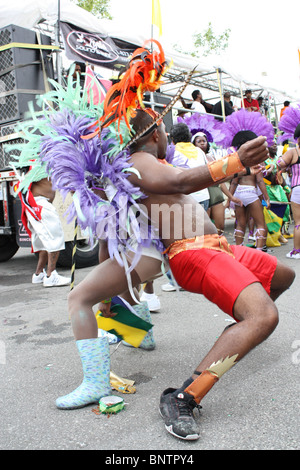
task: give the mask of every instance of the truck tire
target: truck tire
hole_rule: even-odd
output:
[[[1,235],[0,238],[0,262],[4,262],[8,260],[13,257],[16,252],[18,251],[19,247],[16,241],[16,239],[15,235]]]
[[[86,240],[78,240],[75,257],[75,268],[81,268],[90,267],[98,264],[99,260],[99,245],[97,240],[91,247]],[[74,242],[70,241],[65,243],[65,250],[61,251],[59,257],[57,264],[58,266],[63,267],[72,268],[72,263],[73,243]]]

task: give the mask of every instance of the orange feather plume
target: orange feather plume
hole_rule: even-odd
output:
[[[98,124],[100,126],[93,133],[84,137],[90,138],[98,134],[101,129],[110,125],[114,122],[118,121],[118,133],[120,130],[120,123],[123,118],[130,129],[129,119],[134,116],[134,110],[139,106],[144,108],[143,99],[143,94],[148,91],[152,92],[158,89],[162,83],[162,76],[166,69],[167,65],[164,52],[160,44],[157,40],[151,39],[146,41],[143,47],[138,49],[134,52],[130,61],[128,70],[123,75],[120,81],[111,87],[108,91],[104,102],[103,115],[93,126]],[[147,43],[155,43],[158,49],[151,51],[146,48]],[[122,135],[120,135],[121,144],[123,142]]]

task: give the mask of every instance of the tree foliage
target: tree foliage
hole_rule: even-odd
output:
[[[95,16],[99,18],[104,18],[112,20],[112,17],[109,12],[110,0],[73,0],[77,5],[93,14]]]
[[[223,51],[228,47],[229,40],[231,29],[226,29],[221,35],[216,35],[213,30],[211,22],[208,23],[208,28],[201,33],[194,34],[193,37],[195,47],[200,48],[203,56],[207,56],[212,53],[219,54]]]
[[[201,33],[197,33],[192,36],[196,50],[189,52],[183,51],[179,45],[174,46],[176,50],[183,53],[191,55],[194,57],[207,56],[211,54],[218,54],[218,55],[228,47],[231,29],[226,29],[222,34],[218,35],[214,32],[211,22],[209,22],[208,27]]]

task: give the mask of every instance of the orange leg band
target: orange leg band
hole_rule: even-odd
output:
[[[211,176],[214,182],[221,180],[229,176],[231,176],[244,170],[246,168],[242,164],[239,157],[237,152],[226,156],[222,158],[209,163],[208,164],[208,168]]]
[[[219,379],[217,376],[208,370],[203,371],[201,375],[190,384],[184,391],[188,393],[193,396],[197,404],[199,404],[202,399]]]

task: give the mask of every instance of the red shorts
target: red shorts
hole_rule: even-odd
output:
[[[233,310],[234,304],[238,296],[244,288],[253,283],[260,282],[268,294],[270,294],[271,283],[277,264],[277,258],[258,250],[240,245],[230,245],[234,257],[225,252],[216,251],[216,250],[203,248],[198,250],[192,250],[182,251],[169,260],[170,267],[178,285],[190,292],[203,294],[209,300],[214,303],[222,310],[233,317]]]

